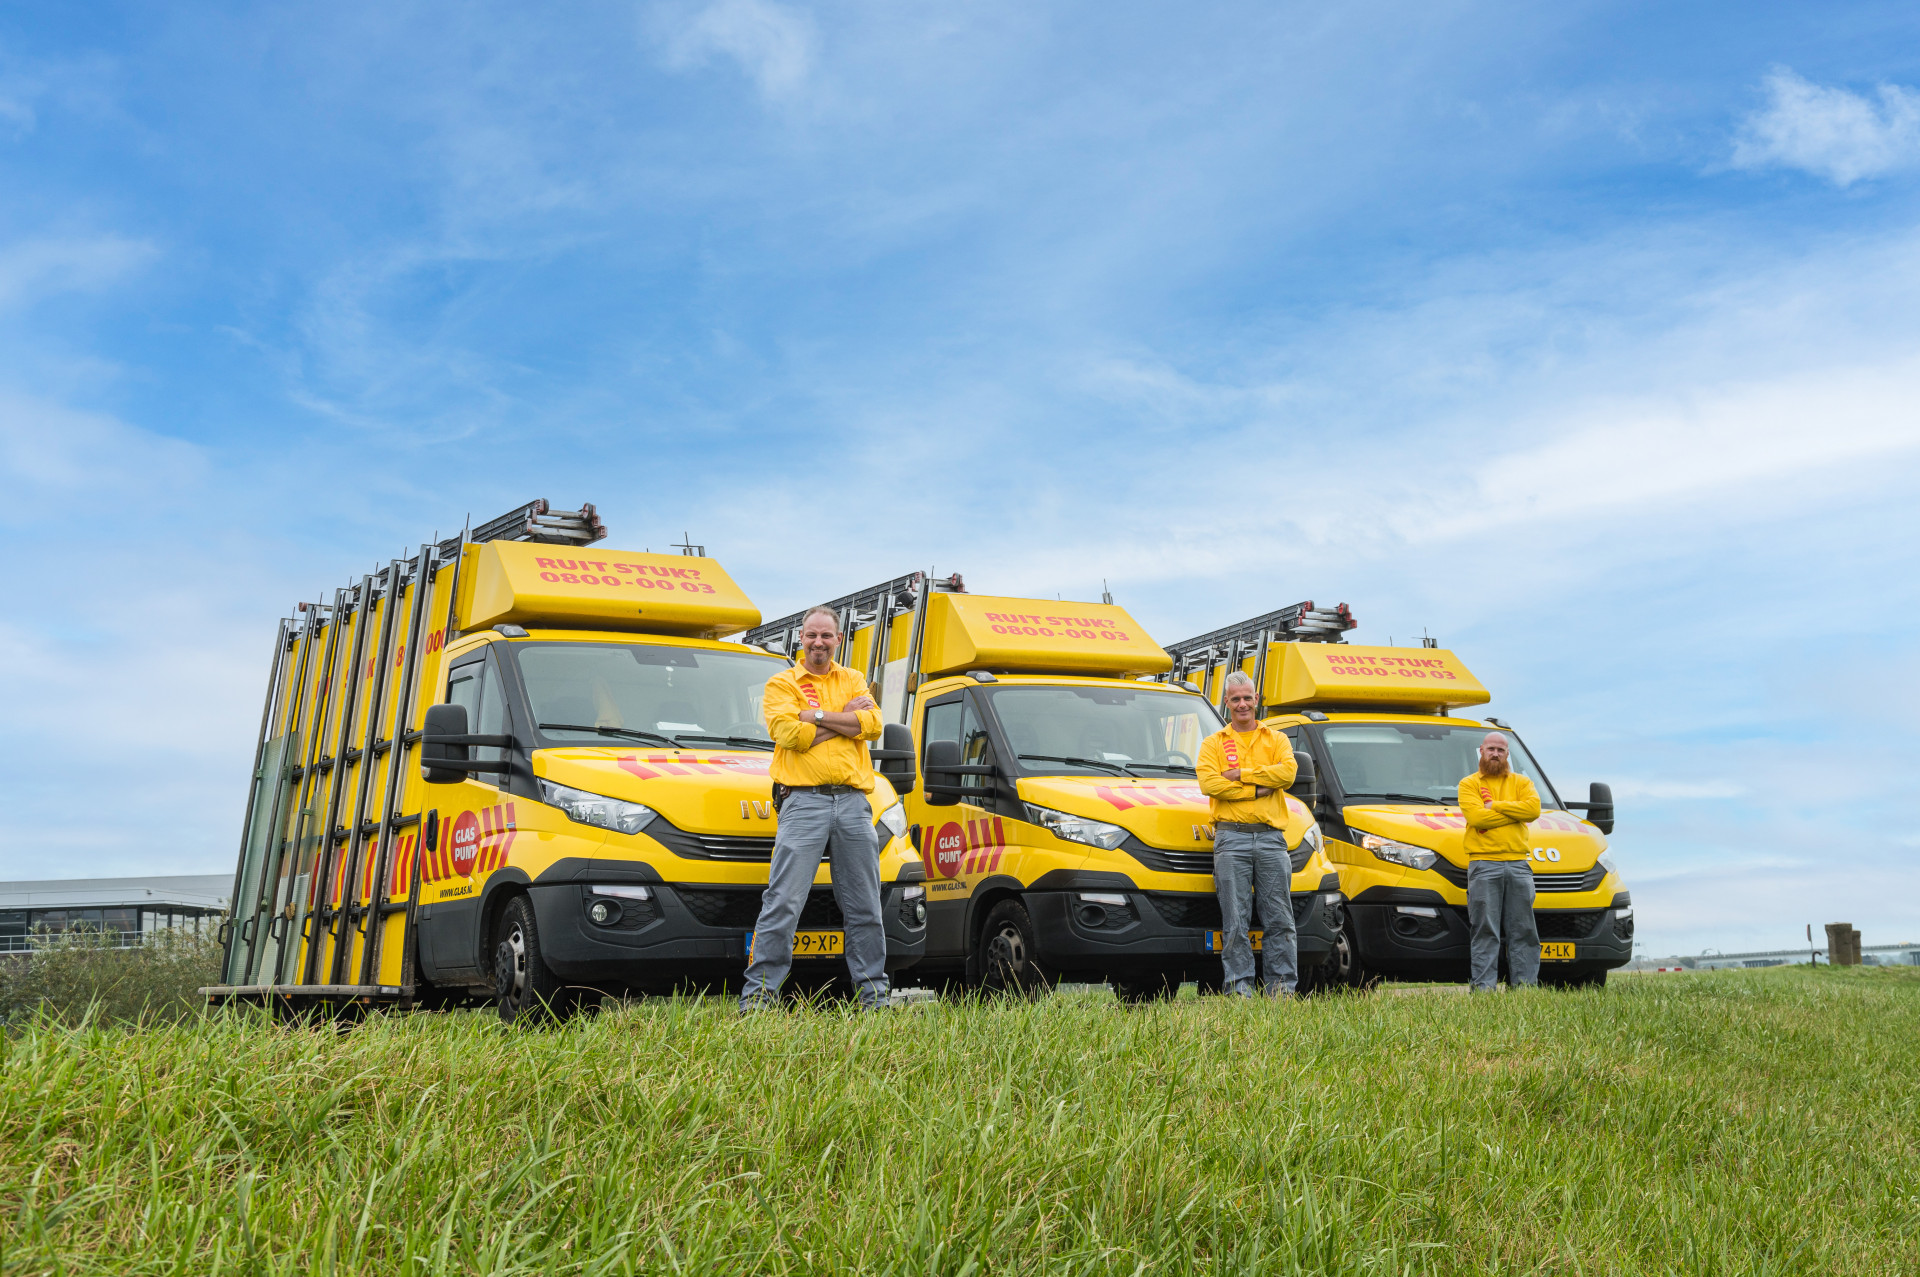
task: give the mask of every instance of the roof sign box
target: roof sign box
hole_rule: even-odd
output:
[[[1274,644],[1270,650],[1264,699],[1269,705],[1306,707],[1324,703],[1450,708],[1487,703],[1491,696],[1453,652],[1445,649],[1359,646],[1342,644],[1289,642]]]
[[[711,638],[734,634],[760,623],[760,612],[714,559],[521,542],[493,541],[474,547],[465,629],[483,629],[498,624],[619,630]]]
[[[928,677],[974,669],[1014,672],[1074,674],[1096,677],[1128,677],[1170,670],[1171,659],[1122,608],[1109,604],[1071,603],[981,595],[941,593],[930,596],[920,667]]]

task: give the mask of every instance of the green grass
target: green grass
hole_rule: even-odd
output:
[[[138,1029],[33,1023],[6,1040],[0,1070],[0,1268],[9,1273],[899,1272],[904,1273],[1895,1273],[1919,1271],[1920,971],[1803,969],[1617,978],[1606,991],[1471,998],[1441,990],[1254,1006],[1211,999],[1129,1011],[1103,995],[1073,994],[1034,1004],[940,1004],[862,1018],[836,1008],[738,1019],[719,1003],[651,1001],[549,1032],[511,1032],[481,1014],[378,1016],[348,1031],[287,1027],[236,1014]]]

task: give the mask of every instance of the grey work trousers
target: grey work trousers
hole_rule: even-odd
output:
[[[755,928],[742,998],[742,1007],[773,1003],[791,970],[795,930],[824,852],[831,855],[831,886],[845,921],[845,954],[848,970],[862,1006],[886,1005],[890,990],[886,967],[886,939],[881,912],[878,839],[867,794],[855,789],[838,787],[833,791],[795,788],[781,804],[768,882]]]
[[[1496,987],[1499,957],[1503,939],[1507,947],[1509,985],[1516,987],[1538,984],[1540,945],[1533,906],[1535,892],[1532,869],[1527,861],[1472,860],[1469,865],[1467,894],[1470,932],[1471,986],[1474,991],[1491,991]]]
[[[1293,993],[1297,980],[1297,939],[1291,892],[1292,868],[1284,831],[1266,826],[1255,828],[1223,824],[1216,827],[1214,875],[1223,921],[1223,990],[1228,995],[1251,996],[1256,969],[1248,931],[1251,916],[1257,908],[1263,939],[1264,984],[1268,994]]]

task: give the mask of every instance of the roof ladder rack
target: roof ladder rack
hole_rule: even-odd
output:
[[[879,626],[869,647],[864,672],[870,688],[880,688],[891,627],[896,619],[911,612],[915,618],[910,648],[917,646],[923,626],[925,600],[933,593],[965,593],[965,586],[959,573],[940,579],[923,572],[913,572],[818,605],[835,611],[842,640],[835,658],[844,662],[850,652],[855,632],[869,626]],[[766,623],[747,632],[742,641],[797,660],[800,633],[805,616],[814,609],[809,608]]]
[[[1209,684],[1201,689],[1212,699],[1224,705],[1224,672],[1218,688],[1212,686],[1212,672],[1217,666],[1227,673],[1240,668],[1249,656],[1256,661],[1253,677],[1257,688],[1264,689],[1265,662],[1270,645],[1275,642],[1344,643],[1344,634],[1358,624],[1345,602],[1329,609],[1317,608],[1312,601],[1306,601],[1164,647],[1175,663],[1162,681],[1184,681],[1192,671],[1200,671]]]

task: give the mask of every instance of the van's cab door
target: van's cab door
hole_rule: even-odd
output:
[[[428,979],[441,985],[481,981],[490,975],[480,948],[480,895],[486,876],[505,862],[516,827],[514,803],[505,786],[503,773],[469,773],[460,782],[428,788],[426,804],[439,812],[437,847],[422,854],[420,873],[420,958]],[[447,673],[445,702],[466,707],[470,733],[478,735],[504,735],[513,733],[513,716],[504,679],[490,645],[456,658]],[[509,749],[475,746],[469,752],[474,761],[507,762]]]

